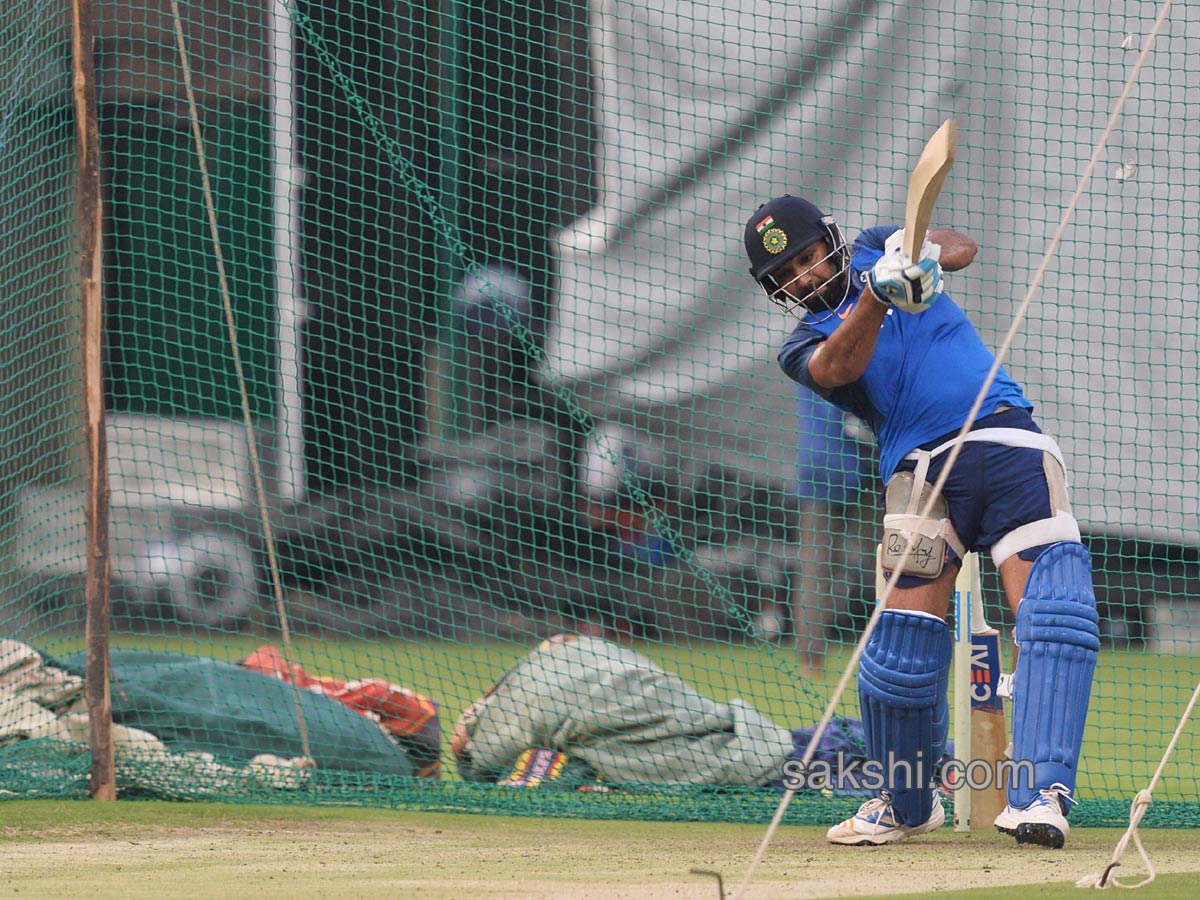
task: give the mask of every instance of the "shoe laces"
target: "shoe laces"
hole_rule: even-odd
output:
[[[892,824],[896,824],[896,818],[890,797],[882,796],[867,800],[860,808],[857,814],[858,818],[867,819],[873,816],[872,825],[879,828],[885,816],[890,816]]]
[[[1058,782],[1038,791],[1044,803],[1056,803],[1061,813],[1066,814],[1074,803],[1071,789],[1062,784]]]

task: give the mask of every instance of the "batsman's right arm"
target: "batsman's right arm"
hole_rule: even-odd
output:
[[[809,373],[814,383],[823,389],[831,389],[851,383],[862,376],[873,356],[881,326],[889,308],[877,301],[871,293],[868,285],[864,285],[861,297],[844,321],[813,353],[808,362]]]

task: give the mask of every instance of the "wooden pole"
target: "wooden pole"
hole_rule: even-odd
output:
[[[94,25],[91,0],[73,0],[73,63],[78,159],[76,206],[82,297],[83,384],[85,397],[87,461],[86,506],[87,542],[86,603],[86,695],[90,725],[91,772],[90,795],[95,800],[116,800],[115,762],[111,734],[111,700],[109,680],[109,609],[110,563],[108,548],[108,487],[103,388],[102,233],[102,209],[94,57]]]

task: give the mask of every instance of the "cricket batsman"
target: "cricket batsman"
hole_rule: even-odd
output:
[[[785,375],[870,425],[879,447],[884,492],[883,567],[889,576],[913,545],[861,658],[857,684],[869,758],[881,764],[887,784],[852,817],[829,829],[827,839],[836,844],[884,844],[935,830],[945,822],[932,765],[946,749],[949,717],[947,691],[953,641],[945,620],[960,563],[966,551],[990,552],[1015,618],[1019,655],[1013,683],[1012,758],[1032,762],[1033,781],[1008,784],[1008,802],[994,826],[1019,842],[1057,848],[1064,845],[1100,638],[1090,562],[1070,507],[1062,451],[1036,424],[1023,389],[1001,368],[986,392],[981,409],[939,496],[930,504],[932,490],[995,360],[968,318],[943,289],[943,274],[968,267],[979,249],[969,237],[952,230],[931,230],[914,261],[902,252],[903,231],[887,224],[866,228],[850,246],[836,222],[805,199],[785,194],[761,205],[747,221],[744,238],[752,276],[776,305],[799,320],[777,354]]]

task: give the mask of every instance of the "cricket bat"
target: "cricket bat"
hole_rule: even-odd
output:
[[[955,119],[946,119],[926,144],[911,175],[906,199],[905,230],[902,250],[909,260],[916,262],[931,220],[932,211],[948,174],[954,163],[957,144],[957,132]]]
[[[989,829],[1007,802],[1006,788],[995,775],[1000,771],[998,764],[1005,759],[1008,742],[1006,717],[1002,698],[998,692],[1002,666],[999,631],[989,626],[985,617],[977,553],[968,553],[957,578],[955,589],[955,759],[971,768],[963,774],[967,781],[954,794],[954,826],[956,831],[969,831],[972,827]],[[979,787],[969,786],[979,782],[988,782]]]

